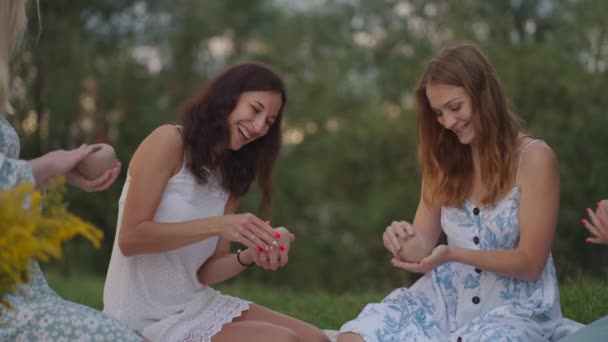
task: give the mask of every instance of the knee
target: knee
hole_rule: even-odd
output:
[[[365,342],[363,338],[358,334],[350,332],[346,332],[348,333],[340,333],[338,336],[337,342]]]

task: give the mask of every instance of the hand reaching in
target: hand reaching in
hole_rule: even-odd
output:
[[[589,219],[582,219],[581,222],[584,227],[591,233],[591,237],[590,237],[585,240],[590,243],[608,245],[608,200],[603,200],[599,202],[598,201],[595,212],[589,208],[585,209]]]

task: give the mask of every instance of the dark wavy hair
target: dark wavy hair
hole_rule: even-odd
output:
[[[180,120],[182,126],[187,165],[200,184],[205,184],[213,170],[217,170],[223,188],[233,196],[241,197],[249,191],[252,182],[256,179],[261,190],[260,211],[262,216],[268,217],[270,209],[273,168],[281,147],[281,132],[282,112],[287,100],[285,87],[281,78],[267,66],[259,63],[243,63],[230,68],[210,81],[199,94],[187,101],[183,107]],[[282,102],[276,119],[265,135],[235,151],[229,149],[230,135],[228,124],[229,116],[235,108],[242,93],[250,91],[271,91],[281,95]]]

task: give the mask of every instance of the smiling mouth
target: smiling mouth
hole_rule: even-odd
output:
[[[461,133],[468,127],[469,123],[467,123],[462,126],[456,129],[453,130],[457,133]]]
[[[238,124],[237,129],[242,136],[243,136],[245,140],[249,140],[251,137],[250,135],[244,127]]]

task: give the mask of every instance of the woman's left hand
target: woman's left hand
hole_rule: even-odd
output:
[[[75,168],[70,171],[66,176],[67,182],[79,188],[84,191],[89,192],[94,192],[103,191],[110,187],[116,179],[120,173],[121,167],[121,163],[117,161],[115,165],[112,169],[107,170],[99,177],[95,179],[90,180],[82,176]]]
[[[410,263],[402,261],[396,258],[392,258],[391,261],[392,265],[410,272],[421,273],[427,273],[449,261],[450,246],[445,245],[439,245],[435,247],[431,254],[423,259],[418,263]]]
[[[269,251],[258,251],[252,253],[255,264],[262,268],[266,270],[275,270],[286,265],[288,261],[288,254],[290,249],[291,243],[285,246],[281,245],[276,247]],[[290,242],[293,242],[295,239],[295,235],[290,232]]]

